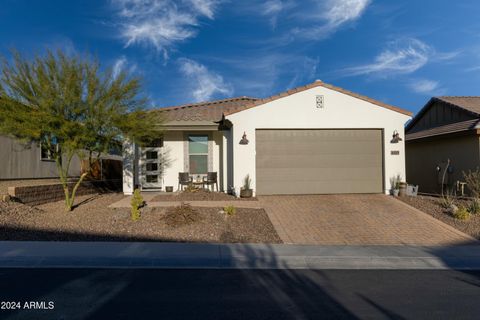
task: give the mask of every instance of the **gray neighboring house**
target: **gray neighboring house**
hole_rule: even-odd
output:
[[[50,157],[48,150],[35,144],[26,145],[12,138],[4,136],[0,136],[0,180],[31,179],[40,179],[57,178],[58,176],[55,162]],[[80,175],[81,167],[80,160],[76,157],[73,158],[69,175],[75,177]]]
[[[406,127],[406,174],[407,182],[411,184],[419,184],[419,192],[434,193],[440,193],[442,183],[455,188],[459,183],[464,181],[463,172],[475,169],[480,166],[480,97],[474,96],[465,97],[461,96],[433,97],[419,112]],[[450,167],[446,169],[448,160],[450,160]]]

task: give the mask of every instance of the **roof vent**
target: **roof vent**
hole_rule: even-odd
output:
[[[315,82],[322,82],[322,80],[318,79],[316,79]]]

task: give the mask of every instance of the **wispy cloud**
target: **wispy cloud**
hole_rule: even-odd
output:
[[[409,38],[390,42],[385,50],[380,53],[374,60],[374,62],[367,64],[349,68],[343,69],[340,73],[345,76],[370,75],[385,77],[396,74],[409,74],[419,69],[428,63],[434,52],[432,48],[420,40]]]
[[[122,56],[115,60],[115,61],[113,65],[112,72],[113,77],[116,78],[122,71],[126,71],[129,73],[134,73],[137,69],[137,64],[135,63],[130,63],[125,56]]]
[[[228,79],[233,83],[235,90],[238,94],[251,95],[259,97],[269,96],[274,92],[283,91],[299,85],[303,85],[316,79],[318,66],[320,61],[318,57],[309,56],[299,53],[287,53],[271,52],[259,49],[257,50],[239,52],[237,56],[219,57],[204,57],[217,65],[222,66],[222,70],[228,71]]]
[[[422,94],[435,95],[439,95],[443,94],[444,91],[445,93],[445,89],[440,87],[440,83],[437,81],[425,79],[419,79],[415,80],[412,80],[409,85],[409,86],[414,92]]]
[[[197,34],[201,18],[214,19],[214,14],[217,7],[221,0],[182,0],[178,1],[170,0],[112,0],[113,3],[117,10],[117,15],[120,19],[121,35],[125,42],[126,46],[137,44],[145,44],[150,45],[163,53],[166,59],[168,52],[175,44],[186,40],[192,38]]]
[[[268,17],[271,25],[274,30],[276,28],[279,15],[295,6],[297,4],[292,0],[268,0],[261,5],[260,10],[261,15]]]
[[[234,92],[232,85],[226,82],[221,75],[207,69],[207,67],[193,60],[185,58],[178,59],[181,73],[186,77],[191,86],[191,96],[196,102],[210,100],[214,97],[219,96],[231,96]]]
[[[329,0],[319,2],[315,1],[308,7],[308,11],[300,12],[298,18],[309,23],[305,26],[297,28],[293,30],[293,36],[301,36],[306,38],[319,40],[329,36],[348,23],[355,21],[361,17],[371,2],[371,0]]]

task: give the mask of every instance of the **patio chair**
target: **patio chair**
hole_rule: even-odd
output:
[[[184,190],[184,186],[190,186],[188,185],[192,184],[193,180],[189,173],[187,172],[179,172],[179,176],[178,180],[179,180],[178,186],[178,190]]]
[[[217,192],[219,191],[218,184],[217,176],[217,172],[208,172],[206,177],[204,177],[203,182],[203,184],[207,186],[208,190],[209,188],[209,186],[212,185],[212,191],[214,191],[214,185],[216,186],[216,190]]]

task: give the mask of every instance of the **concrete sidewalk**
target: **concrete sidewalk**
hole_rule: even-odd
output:
[[[475,245],[442,247],[398,246],[317,246],[295,245],[233,244],[142,243],[112,242],[30,242],[2,241],[0,245],[0,268],[188,268],[199,269],[203,268],[214,269],[457,269],[480,270],[480,246]]]

